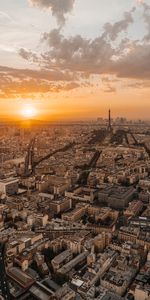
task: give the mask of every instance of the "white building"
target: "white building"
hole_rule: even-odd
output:
[[[19,180],[14,178],[8,178],[6,179],[0,180],[0,192],[3,194],[9,195],[13,195],[17,193],[18,191],[18,186]]]

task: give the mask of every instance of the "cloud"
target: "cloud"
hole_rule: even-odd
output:
[[[141,4],[142,4],[146,1],[142,0],[136,0],[136,3]]]
[[[103,92],[108,93],[116,93],[117,89],[114,87],[110,85],[109,85],[103,89]]]
[[[5,19],[10,22],[14,22],[14,20],[6,13],[2,11],[0,11],[0,21],[4,21]]]
[[[111,78],[104,76],[105,77],[101,77],[102,84],[103,86],[102,85],[102,90],[106,93],[115,93],[117,90],[115,86],[115,85],[119,80],[114,77],[112,78],[111,76]]]
[[[50,69],[57,68],[63,70],[70,70],[77,73],[82,73],[82,76],[90,76],[90,74],[102,74],[108,72],[112,63],[113,57],[117,56],[122,50],[121,45],[123,49],[129,44],[129,40],[127,38],[122,40],[118,48],[111,44],[117,39],[120,33],[124,32],[133,21],[133,17],[132,15],[135,9],[134,7],[130,12],[125,12],[122,19],[114,24],[106,23],[103,28],[103,33],[95,39],[86,39],[79,35],[73,36],[67,38],[62,35],[60,27],[49,32],[44,32],[42,40],[48,47],[48,51],[41,53],[41,57],[37,59],[37,57],[29,51],[22,49],[20,51],[20,55],[24,58],[28,60],[34,59],[33,61],[37,60],[41,64],[43,68]]]
[[[121,32],[126,30],[127,29],[129,25],[133,23],[133,19],[132,15],[133,9],[132,12],[125,12],[124,14],[124,18],[121,20],[113,24],[109,23],[106,23],[104,26],[105,35],[109,37],[112,41],[116,40],[116,39]]]
[[[19,55],[24,59],[28,61],[31,60],[34,62],[38,62],[38,55],[37,57],[36,53],[34,53],[30,50],[24,48],[20,48],[18,52]]]
[[[75,0],[31,0],[29,1],[33,4],[31,5],[37,6],[43,8],[50,9],[52,11],[52,15],[56,17],[58,24],[58,25],[63,26],[65,23],[65,18],[66,14],[70,13],[72,11],[74,4]]]
[[[135,42],[133,45],[132,49],[125,55],[124,56],[120,56],[118,60],[112,63],[110,67],[110,72],[115,74],[119,77],[126,78],[132,78],[149,80],[150,78],[150,69],[149,65],[150,59],[150,44],[139,44]]]
[[[104,34],[97,38],[92,40],[83,38],[79,35],[72,37],[66,38],[61,34],[59,30],[55,29],[49,33],[45,33],[43,39],[47,43],[49,47],[49,51],[42,55],[43,64],[46,69],[56,67],[62,70],[69,70],[73,72],[79,73],[86,77],[92,74],[113,74],[123,78],[133,78],[150,79],[150,70],[149,66],[150,56],[150,44],[145,42],[141,43],[141,41],[131,41],[128,39],[124,39],[120,41],[120,44],[115,47],[106,39]]]
[[[79,72],[86,76],[92,74],[99,74],[103,73],[104,69],[106,69],[110,62],[111,57],[116,54],[115,50],[107,40],[102,36],[98,37],[93,40],[84,38],[79,35],[72,37],[66,38],[60,33],[59,29],[54,29],[49,33],[45,33],[43,37],[43,41],[45,41],[49,47],[49,51],[42,55],[43,59],[43,63],[46,68],[50,68],[56,66],[63,70],[64,69],[72,70],[74,72]]]
[[[136,80],[131,81],[131,79],[129,83],[128,81],[125,85],[127,88],[131,88],[134,89],[132,88],[137,89],[146,89],[148,88],[149,90],[150,86],[150,80],[144,81],[146,80],[140,80],[136,81],[138,80],[134,81]]]
[[[147,33],[144,38],[146,41],[150,41],[150,5],[149,5],[144,2],[143,2],[142,6],[143,4],[144,11],[143,15],[144,19],[147,29]]]
[[[68,72],[64,73],[59,71],[34,70],[26,69],[19,69],[11,68],[0,66],[0,98],[8,98],[27,97],[27,95],[36,94],[40,93],[41,94],[49,93],[53,92],[57,93],[63,91],[68,91],[77,88],[79,85],[75,80],[72,74]]]
[[[131,40],[126,33],[128,28],[134,21],[134,14],[135,8],[133,7],[131,11],[124,13],[122,19],[112,24],[107,22],[103,27],[102,34],[93,39],[84,38],[80,35],[65,37],[62,33],[60,28],[54,29],[49,32],[45,32],[41,40],[42,44],[42,50],[46,45],[46,50],[39,55],[29,50],[22,48],[19,51],[20,56],[26,60],[33,62],[42,67],[42,72],[51,76],[51,80],[57,80],[57,79],[71,82],[72,87],[74,82],[74,87],[87,83],[89,79],[89,86],[93,75],[97,75],[101,77],[108,74],[113,75],[119,78],[129,78],[139,80],[145,80],[149,81],[150,77],[150,70],[149,66],[150,56],[150,46],[148,34],[150,34],[150,22],[149,18],[150,12],[150,6],[144,3],[140,6],[144,8],[143,12],[144,21],[147,25],[149,31],[147,35],[142,37],[141,40]],[[115,85],[105,81],[104,90],[106,92],[115,92],[116,90]]]

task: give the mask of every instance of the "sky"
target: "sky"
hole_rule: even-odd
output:
[[[107,112],[110,107],[114,117],[121,116],[136,119],[149,119],[150,103],[150,0],[41,0],[0,0],[0,116],[17,117],[28,117],[32,115],[38,119],[61,120],[94,119],[107,116]]]

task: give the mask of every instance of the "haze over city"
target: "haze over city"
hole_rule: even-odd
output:
[[[94,119],[100,116],[104,117],[110,106],[115,117],[119,115],[132,119],[149,119],[150,69],[149,71],[150,51],[150,0],[113,0],[113,5],[110,5],[110,0],[63,0],[59,1],[33,0],[6,0],[0,2],[0,34],[1,38],[0,53],[0,113],[2,117],[17,118],[26,118],[30,117],[39,119],[60,120]]]

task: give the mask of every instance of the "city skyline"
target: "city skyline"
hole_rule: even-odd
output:
[[[149,113],[150,105],[149,100],[150,82],[149,78],[150,28],[150,8],[149,1],[131,0],[123,1],[117,0],[113,1],[113,5],[109,6],[109,1],[89,0],[64,0],[60,1],[30,0],[15,1],[8,0],[1,2],[0,13],[1,34],[0,57],[0,117],[17,118],[26,118],[31,117],[39,119],[58,120],[94,119],[100,116],[105,117],[110,106],[115,118],[119,115],[131,119],[149,119]]]

